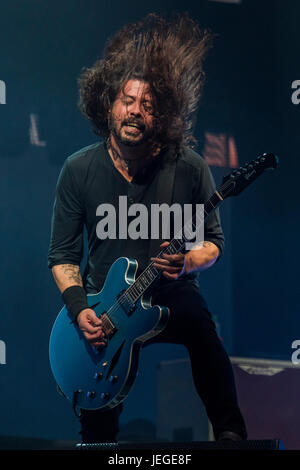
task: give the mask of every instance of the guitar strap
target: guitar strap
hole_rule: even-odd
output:
[[[164,162],[159,174],[158,182],[156,190],[156,203],[159,204],[166,203],[170,206],[172,203],[176,165],[177,159],[170,161]],[[149,254],[149,258],[156,255],[161,249],[160,244],[164,241],[161,239],[152,239],[152,237],[150,241]]]

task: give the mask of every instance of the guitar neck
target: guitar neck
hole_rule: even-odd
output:
[[[184,229],[177,233],[174,238],[170,241],[168,246],[160,251],[156,256],[156,258],[162,258],[164,254],[176,254],[182,250],[187,242],[190,242],[190,238],[197,228],[198,230],[210,213],[214,211],[219,204],[224,200],[218,191],[216,191],[204,205],[203,216],[200,218],[197,212],[194,214],[184,226]],[[154,267],[154,263],[152,261],[139,276],[133,284],[126,290],[126,294],[131,302],[134,303],[141,297],[150,285],[160,277],[161,271]],[[182,233],[187,234],[187,236],[182,234]]]
[[[207,216],[226,198],[230,196],[235,196],[239,194],[261,175],[265,170],[277,168],[278,162],[278,157],[271,153],[265,153],[247,164],[243,167],[236,169],[229,175],[223,178],[223,183],[204,205],[204,211],[201,219],[199,219],[199,214],[195,213],[184,226],[184,231],[180,230],[180,235],[176,234],[167,247],[161,250],[156,256],[156,258],[162,258],[164,254],[175,254],[181,251],[187,241],[192,239],[191,235],[195,234],[203,224]],[[130,302],[135,303],[143,294],[150,285],[161,275],[161,271],[155,268],[152,261],[130,287],[126,290],[127,298]],[[182,236],[182,232],[188,236]]]

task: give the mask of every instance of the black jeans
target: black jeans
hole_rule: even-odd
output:
[[[228,356],[217,334],[215,326],[196,281],[181,281],[164,282],[152,289],[152,304],[167,306],[170,310],[170,317],[166,328],[158,335],[147,343],[147,345],[160,342],[167,343],[182,344],[186,346],[190,357],[192,373],[196,389],[206,409],[207,414],[212,424],[215,438],[223,431],[234,431],[243,438],[247,437],[246,427],[238,405],[234,378],[231,364]],[[82,442],[115,442],[118,429],[118,419],[122,409],[122,404],[113,409],[105,412],[99,411],[83,410],[80,418]]]

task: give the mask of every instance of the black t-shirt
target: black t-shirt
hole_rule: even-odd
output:
[[[103,284],[111,264],[121,256],[137,259],[138,263],[137,276],[149,265],[149,254],[151,230],[150,218],[148,238],[121,238],[119,230],[119,208],[120,196],[127,196],[127,207],[135,203],[143,203],[151,214],[151,204],[155,203],[157,185],[162,162],[164,155],[157,156],[146,168],[140,170],[129,183],[115,167],[108,153],[106,143],[100,142],[84,148],[67,158],[58,179],[52,221],[51,237],[48,258],[48,268],[61,264],[71,264],[80,265],[83,255],[83,234],[86,227],[88,245],[87,262],[83,278],[87,292],[98,292]],[[183,151],[177,158],[172,203],[187,204],[204,204],[214,192],[215,188],[213,177],[205,160],[186,146]],[[222,255],[224,238],[220,222],[219,212],[215,209],[205,221],[204,228],[204,239],[217,245]],[[103,204],[110,204],[115,208],[116,238],[101,238],[97,232],[98,223],[103,219],[104,213],[99,214],[99,206],[104,209]],[[179,279],[195,279],[198,274],[194,272],[183,276]],[[136,217],[127,216],[128,223]],[[171,226],[170,239],[175,236]],[[162,282],[168,282],[162,276]]]

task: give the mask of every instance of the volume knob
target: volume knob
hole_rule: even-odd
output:
[[[99,380],[103,378],[103,373],[101,372],[96,372],[94,375],[94,379],[97,380]]]
[[[101,399],[105,400],[109,398],[109,393],[108,392],[104,392],[100,394],[101,398]]]
[[[116,375],[112,375],[109,377],[109,381],[112,382],[116,382],[118,380],[118,376]]]

